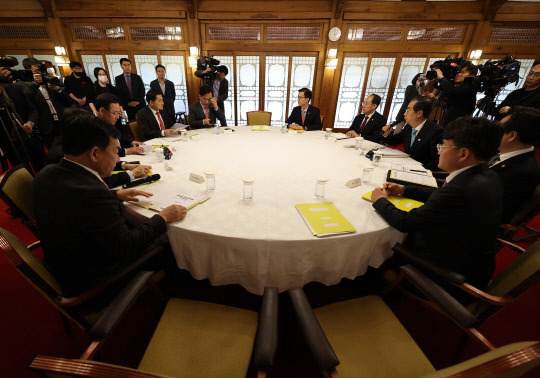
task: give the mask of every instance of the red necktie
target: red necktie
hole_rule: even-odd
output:
[[[304,125],[305,121],[305,111],[302,111],[302,125]]]
[[[156,114],[158,118],[161,130],[165,130],[165,127],[161,117],[159,111],[156,111]]]
[[[208,107],[204,107],[204,110],[206,118],[210,119],[208,118],[210,118],[209,115],[209,109]]]
[[[367,123],[368,119],[368,118],[369,117],[365,116],[360,128],[360,133],[362,133]]]

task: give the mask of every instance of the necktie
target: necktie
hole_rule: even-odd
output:
[[[364,116],[364,119],[361,125],[360,129],[360,133],[362,133],[366,125],[369,118],[368,116]]]
[[[160,111],[156,111],[157,118],[158,118],[161,130],[165,130],[165,127],[163,121],[159,112]]]
[[[411,134],[411,140],[410,145],[411,147],[414,142],[417,132],[417,130],[416,129],[412,129]]]
[[[302,110],[302,125],[304,125],[305,121],[305,112],[306,111]]]
[[[130,75],[126,75],[126,77],[125,75],[126,81],[128,88],[130,96],[130,99],[133,99],[132,88],[131,84],[131,80]]]
[[[204,107],[204,110],[206,118],[210,119],[208,118],[210,118],[209,115],[209,109],[208,107]]]

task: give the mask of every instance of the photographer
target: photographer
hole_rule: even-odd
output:
[[[43,166],[45,155],[42,144],[33,131],[34,126],[37,122],[39,116],[37,111],[24,94],[23,90],[19,86],[12,84],[13,80],[12,72],[8,68],[0,67],[0,147],[4,155],[10,162],[12,166],[22,163],[28,164],[30,162],[36,174]]]
[[[48,62],[41,62],[34,58],[25,58],[22,62],[24,69],[32,71],[34,79],[32,82],[19,81],[18,84],[23,90],[26,96],[37,110],[39,114],[38,121],[36,125],[42,139],[48,148],[50,148],[54,139],[58,134],[58,129],[59,119],[66,108],[70,107],[70,102],[68,97],[60,86],[60,80],[54,75],[52,65]],[[50,64],[52,68],[47,68],[46,63]],[[53,73],[49,73],[52,69]]]
[[[518,105],[534,108],[540,110],[540,60],[536,60],[527,76],[522,88],[512,92],[496,107],[495,116],[499,120],[505,117],[509,111],[511,107]]]
[[[222,65],[214,67],[210,65],[205,70],[200,69],[205,67],[198,67],[198,69],[194,75],[204,80],[203,84],[209,85],[212,89],[212,93],[217,102],[219,108],[225,115],[224,108],[224,102],[228,97],[228,88],[229,84],[227,79],[225,78],[228,74],[228,68]],[[218,65],[220,63],[214,59],[214,62],[217,62]]]
[[[80,62],[71,62],[70,67],[72,70],[72,74],[64,79],[66,93],[70,96],[76,108],[83,108],[84,110],[91,111],[90,107],[87,100],[89,93],[92,89],[92,82],[86,75]]]
[[[476,103],[476,97],[477,89],[473,81],[478,72],[478,68],[469,61],[462,65],[460,70],[455,76],[453,86],[450,82],[439,68],[434,68],[437,74],[437,78],[440,88],[445,92],[442,94],[446,96],[446,104],[447,108],[445,116],[440,125],[444,126],[448,124],[452,121],[462,116],[472,115],[474,111]],[[433,94],[426,94],[433,99]]]

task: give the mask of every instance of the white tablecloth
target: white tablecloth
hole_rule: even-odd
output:
[[[207,185],[192,182],[188,179],[191,172],[202,175],[205,170],[216,171],[216,191],[209,200],[191,209],[184,220],[168,225],[168,235],[179,267],[188,270],[197,279],[208,278],[213,285],[239,284],[252,293],[262,294],[265,286],[274,286],[283,291],[315,281],[329,285],[338,283],[342,277],[351,278],[364,274],[368,266],[378,267],[391,256],[391,247],[397,242],[403,241],[405,235],[389,226],[361,196],[384,182],[391,164],[418,164],[410,158],[383,158],[381,165],[375,169],[371,183],[350,189],[344,185],[348,180],[362,176],[363,167],[371,167],[371,162],[354,149],[342,147],[352,144],[355,140],[344,140],[333,143],[326,140],[322,131],[305,132],[294,135],[281,133],[278,127],[268,132],[252,131],[250,127],[234,127],[235,132],[215,135],[206,129],[190,131],[190,135],[199,134],[201,139],[186,142],[174,141],[178,136],[153,140],[145,143],[165,144],[174,149],[172,158],[167,162],[173,169],[167,172],[154,153],[140,157],[141,163],[152,165],[154,173],[159,173],[163,184],[176,186],[180,190],[203,194]],[[357,233],[323,238],[313,236],[295,208],[295,203],[332,202],[356,229]],[[319,200],[314,198],[315,183],[318,176],[328,176],[325,199]],[[255,177],[253,201],[244,201],[242,177]],[[151,211],[129,205],[145,216],[153,216]]]

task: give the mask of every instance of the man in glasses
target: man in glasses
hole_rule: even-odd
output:
[[[289,124],[291,129],[298,130],[305,130],[309,131],[314,130],[322,130],[321,118],[319,109],[309,104],[312,97],[312,92],[307,88],[303,88],[299,90],[298,97],[298,106],[293,109],[286,123]]]
[[[362,114],[355,117],[353,123],[346,133],[347,137],[356,137],[361,136],[365,139],[375,142],[380,142],[381,138],[381,133],[382,127],[386,125],[387,118],[376,111],[381,102],[381,97],[376,94],[370,94],[362,103]]]
[[[444,131],[444,141],[438,147],[440,157],[439,167],[449,173],[444,186],[438,189],[425,187],[404,186],[386,182],[382,188],[375,189],[372,194],[373,207],[388,223],[400,231],[409,233],[403,245],[412,248],[415,253],[438,263],[465,276],[470,284],[482,290],[486,287],[495,269],[495,245],[502,214],[503,192],[502,184],[496,173],[490,170],[486,161],[495,154],[501,140],[502,130],[498,125],[483,118],[462,117],[448,124]],[[390,196],[401,196],[424,202],[423,206],[407,212],[398,209],[386,198]]]

